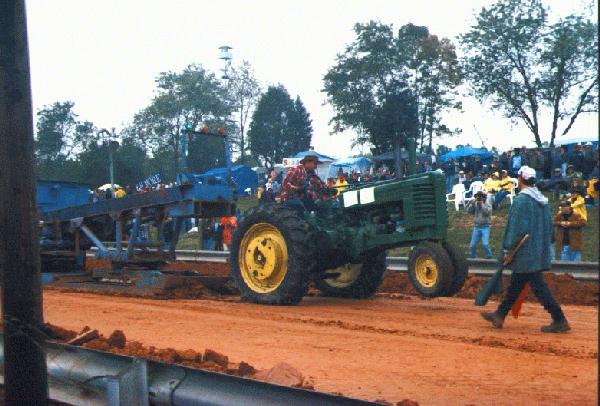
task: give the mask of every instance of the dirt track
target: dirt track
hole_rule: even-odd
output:
[[[393,402],[408,398],[423,404],[529,405],[534,404],[597,404],[597,308],[590,306],[564,306],[574,331],[564,335],[543,335],[538,328],[550,319],[538,304],[525,303],[522,316],[518,320],[508,319],[504,330],[494,330],[481,319],[471,300],[448,298],[426,300],[402,294],[379,294],[374,300],[360,301],[310,297],[295,307],[274,307],[246,304],[233,297],[216,300],[157,300],[75,293],[46,290],[44,294],[45,321],[75,330],[89,324],[107,335],[116,329],[122,329],[129,339],[160,348],[193,349],[201,351],[210,348],[228,355],[235,362],[245,361],[263,370],[281,362],[288,362],[314,381],[315,389],[370,400],[382,399]]]

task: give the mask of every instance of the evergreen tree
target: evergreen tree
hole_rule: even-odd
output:
[[[297,96],[294,102],[294,112],[290,117],[289,124],[292,135],[292,143],[291,148],[298,152],[306,150],[310,147],[311,140],[313,134],[312,121],[309,114],[299,96]]]
[[[271,169],[275,163],[281,162],[283,158],[294,155],[298,152],[309,148],[312,135],[312,129],[309,115],[299,98],[294,102],[283,85],[271,86],[262,96],[253,115],[248,134],[249,145],[252,156],[260,161],[266,168]]]

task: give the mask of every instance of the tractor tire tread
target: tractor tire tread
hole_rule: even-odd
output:
[[[409,258],[408,269],[409,278],[413,286],[418,293],[426,297],[436,297],[445,296],[450,289],[454,280],[454,267],[450,256],[441,244],[430,241],[422,241],[411,251]],[[423,286],[418,282],[415,271],[415,264],[417,257],[423,252],[431,256],[436,263],[438,270],[438,281],[433,287],[429,288]]]
[[[363,262],[360,273],[356,280],[349,286],[341,288],[331,286],[323,278],[316,278],[315,283],[316,287],[321,291],[324,296],[360,299],[366,299],[372,297],[381,284],[386,267],[386,256],[385,251],[377,251]]]
[[[251,210],[234,233],[230,255],[231,270],[232,276],[242,295],[242,300],[255,303],[277,305],[290,305],[299,303],[308,291],[310,271],[315,268],[315,247],[307,230],[306,222],[298,216],[296,212],[289,208],[279,205],[273,204]],[[247,287],[241,275],[238,258],[239,248],[245,233],[253,224],[264,222],[272,224],[283,234],[286,241],[288,256],[288,268],[282,284],[275,290],[267,293],[258,293]]]
[[[446,240],[441,243],[442,245],[447,252],[452,262],[454,269],[454,278],[451,285],[448,290],[444,295],[449,297],[453,296],[461,290],[468,277],[468,262],[463,252],[454,244]]]

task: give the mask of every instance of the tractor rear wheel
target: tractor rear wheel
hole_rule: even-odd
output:
[[[364,262],[360,264],[346,264],[338,268],[326,270],[321,277],[314,282],[317,287],[325,296],[363,299],[371,297],[375,292],[381,283],[386,267],[386,260],[385,251],[378,251],[366,258]]]
[[[256,303],[277,305],[294,304],[300,302],[307,291],[310,275],[315,266],[315,249],[308,224],[293,210],[283,206],[274,204],[258,208],[250,212],[235,231],[231,246],[230,260],[232,276],[244,300]]]
[[[451,297],[461,290],[468,276],[468,262],[463,252],[456,245],[446,240],[441,243],[450,257],[454,270],[454,278],[449,290],[445,294],[445,296]]]
[[[411,282],[417,291],[422,295],[426,297],[433,297],[444,296],[451,288],[454,278],[454,268],[450,257],[446,250],[439,244],[431,242],[421,242],[412,250],[409,258],[408,271]]]

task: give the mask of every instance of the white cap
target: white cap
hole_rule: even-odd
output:
[[[522,166],[519,170],[517,174],[525,180],[527,180],[532,178],[536,178],[536,173],[534,169],[528,166]]]

